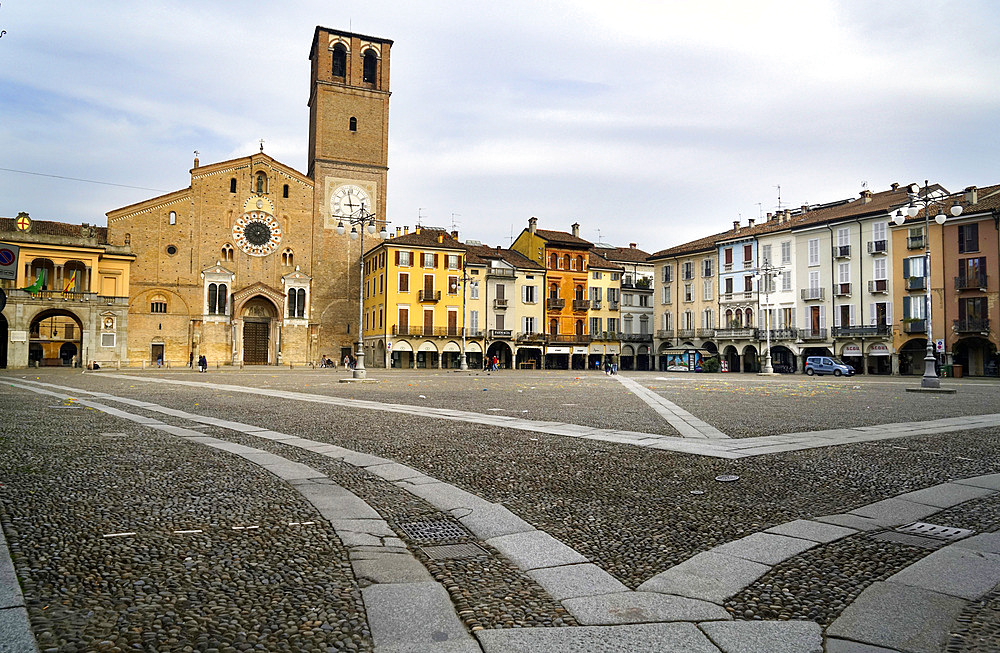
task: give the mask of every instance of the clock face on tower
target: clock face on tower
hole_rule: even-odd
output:
[[[260,257],[266,256],[274,252],[280,243],[282,234],[279,224],[272,215],[262,211],[252,211],[242,214],[237,220],[233,227],[233,238],[237,245],[247,254]]]
[[[352,184],[344,184],[338,186],[331,197],[331,204],[330,208],[332,216],[339,218],[347,217],[353,214],[363,207],[367,211],[372,211],[372,202],[367,192],[359,186]]]

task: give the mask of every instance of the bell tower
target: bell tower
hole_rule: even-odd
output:
[[[310,54],[311,72],[309,103],[310,117],[308,175],[314,180],[317,218],[325,229],[334,229],[340,217],[354,212],[362,204],[380,220],[385,220],[385,206],[388,153],[389,81],[391,40],[316,26]]]

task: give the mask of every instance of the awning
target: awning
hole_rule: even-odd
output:
[[[478,343],[474,342],[468,342],[466,345],[466,349],[467,353],[482,353],[482,348]]]
[[[437,348],[433,342],[425,341],[418,346],[418,351],[423,352],[437,352]]]
[[[862,356],[862,351],[860,346],[856,344],[848,344],[844,345],[841,351],[841,355],[847,357],[858,357]]]
[[[581,354],[585,355],[588,353],[587,348],[586,346],[574,346],[573,349],[572,353],[575,354]]]
[[[879,343],[875,343],[870,346],[868,350],[868,356],[890,356],[891,352],[888,346],[884,344]]]
[[[461,350],[460,346],[454,341],[449,341],[443,348],[443,352],[460,352]]]
[[[551,354],[567,354],[571,353],[571,348],[567,346],[551,346],[546,348],[546,353]]]
[[[406,352],[411,352],[412,350],[410,343],[404,340],[396,341],[389,343],[391,351]]]

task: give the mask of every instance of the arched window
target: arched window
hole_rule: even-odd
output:
[[[208,314],[226,315],[228,289],[226,284],[220,283],[210,283],[208,289]]]
[[[583,285],[577,285],[575,289],[575,300],[581,300],[585,299],[584,290]]]
[[[287,303],[288,318],[305,318],[306,289],[302,288],[292,288],[288,290]]]
[[[263,194],[267,193],[267,175],[263,172],[258,172],[255,178],[256,194]]]
[[[563,261],[564,265],[563,269],[570,269],[571,261],[571,257],[567,254],[563,256]]]
[[[550,335],[558,335],[558,319],[554,318],[550,320],[550,327],[549,331]]]
[[[585,270],[584,269],[584,260],[582,256],[583,255],[578,255],[577,258],[577,269],[581,271]]]
[[[231,245],[227,243],[222,247],[221,252],[221,259],[224,261],[233,261],[234,250]]]
[[[156,294],[150,300],[150,313],[167,313],[167,298],[161,294]]]
[[[583,320],[577,320],[575,325],[576,335],[581,336],[579,335],[584,335],[584,324]]]
[[[553,269],[557,269],[558,265],[558,256],[555,252],[550,255],[550,268]]]
[[[363,82],[373,84],[376,82],[377,72],[377,58],[375,52],[369,49],[365,52],[363,60]]]
[[[54,264],[50,259],[42,258],[37,258],[32,261],[30,269],[29,280],[32,286],[41,277],[42,279],[41,290],[49,290],[54,287],[55,277],[54,279],[55,268]]]
[[[349,120],[349,130],[353,132],[357,132],[357,118],[352,116]]]
[[[171,211],[170,210],[168,220],[169,218],[169,224],[172,225],[176,225],[176,213],[175,211]]]
[[[347,54],[345,46],[339,43],[334,46],[332,57],[332,76],[342,78],[346,76],[346,64]]]
[[[281,257],[282,259],[282,265],[287,266],[293,266],[293,259],[294,257],[292,248],[286,248],[282,253]]]
[[[745,320],[744,325],[747,327],[751,327],[753,324],[753,313],[752,309],[745,309]]]
[[[550,299],[559,299],[559,286],[553,283],[550,287],[549,294]]]
[[[289,186],[290,185],[286,184],[283,187],[283,198],[288,198],[289,196]]]
[[[728,309],[725,314],[725,321],[724,328],[732,328],[733,324],[733,311],[730,309]]]
[[[237,191],[237,182],[235,178],[231,178],[230,183],[230,193],[236,193]]]

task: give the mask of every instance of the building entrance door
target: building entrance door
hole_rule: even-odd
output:
[[[269,320],[261,319],[244,318],[243,335],[243,363],[251,365],[262,365],[268,363],[268,343],[270,327]]]

